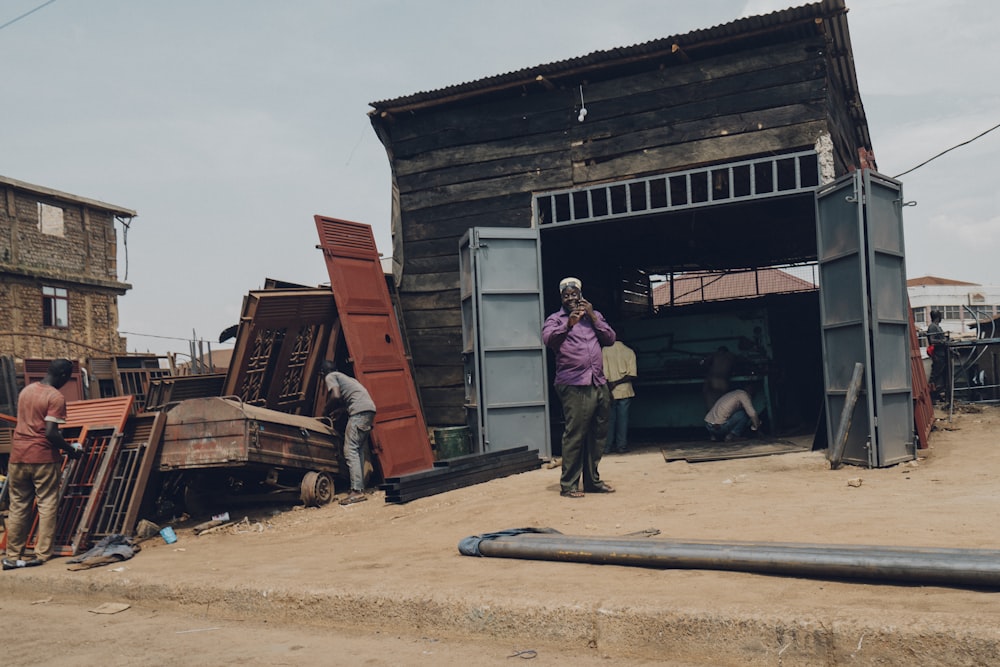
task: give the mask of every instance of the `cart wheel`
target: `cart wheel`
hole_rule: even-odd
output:
[[[305,474],[300,485],[300,497],[305,506],[321,506],[327,504],[332,500],[334,493],[334,484],[332,479],[328,473],[322,472],[310,471]]]

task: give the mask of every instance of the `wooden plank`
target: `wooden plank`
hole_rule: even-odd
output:
[[[710,80],[681,88],[615,99],[602,103],[594,118],[588,117],[586,124],[591,133],[599,133],[606,128],[613,134],[618,127],[627,127],[630,122],[633,127],[657,125],[679,121],[692,121],[733,113],[754,111],[822,98],[828,83],[820,61],[777,68],[749,76]]]
[[[783,440],[750,440],[752,441],[724,443],[690,442],[661,447],[661,452],[666,462],[683,460],[691,463],[767,456],[779,454],[809,451],[810,445]]]
[[[452,373],[461,374],[462,361],[461,356],[461,341],[453,341],[434,344],[411,345],[411,354],[414,362],[419,366],[416,370],[422,387],[425,383],[447,385],[461,384],[463,377],[455,378]],[[419,330],[419,335],[414,338],[419,339],[432,336],[443,330]],[[443,374],[440,380],[435,379],[439,373]]]
[[[459,149],[475,145],[480,151],[487,146],[504,147],[503,141],[518,141],[507,149],[532,142],[542,148],[545,136],[556,135],[567,144],[587,141],[596,136],[617,134],[623,120],[639,118],[650,114],[663,120],[645,121],[646,126],[661,124],[671,119],[692,120],[705,113],[692,110],[685,112],[683,107],[712,105],[735,112],[742,108],[747,111],[769,107],[767,96],[794,95],[773,103],[779,105],[814,99],[815,94],[794,97],[795,86],[811,81],[820,82],[810,87],[824,89],[828,87],[824,60],[820,58],[810,61],[780,66],[748,75],[706,79],[700,83],[628,95],[618,94],[599,101],[588,101],[588,109],[599,111],[582,124],[577,121],[578,102],[567,102],[565,107],[556,111],[535,113],[536,96],[521,100],[520,113],[510,118],[498,117],[492,104],[467,110],[462,119],[455,119],[453,110],[442,110],[439,121],[442,127],[426,136],[392,145],[398,159],[405,155],[421,155],[444,149]],[[415,164],[409,163],[405,174],[393,171],[398,177],[420,172]],[[478,160],[503,158],[503,155],[484,155],[480,152]],[[455,164],[453,157],[440,168]],[[787,86],[790,93],[779,92]]]
[[[466,202],[456,202],[414,211],[403,211],[403,222],[407,225],[421,225],[446,220],[493,217],[507,211],[530,210],[531,204],[531,192],[526,192],[498,195],[494,197]]]
[[[522,193],[558,188],[569,182],[572,175],[571,166],[567,163],[556,168],[536,171],[531,173],[520,174],[451,185],[400,195],[401,205],[407,210],[416,210],[458,201],[465,202],[480,199],[487,199],[507,194]]]
[[[857,362],[854,367],[851,380],[848,385],[845,400],[838,427],[832,445],[829,449],[829,460],[831,469],[836,469],[841,465],[844,451],[846,446],[852,420],[853,412],[859,396],[864,375],[864,364]]]
[[[424,405],[428,407],[433,406],[446,406],[463,405],[465,397],[464,391],[464,387],[460,385],[456,387],[425,387],[423,395]]]
[[[426,228],[434,230],[433,234],[421,239],[406,242],[407,256],[414,255],[424,258],[432,258],[451,257],[455,258],[455,266],[435,271],[423,271],[429,273],[438,273],[454,271],[458,271],[458,263],[459,239],[470,227],[482,225],[484,218],[465,218],[465,224],[452,224],[447,220],[428,224]]]
[[[409,210],[438,205],[454,200],[485,198],[508,192],[559,188],[585,182],[572,178],[566,169],[568,160],[594,159],[636,151],[647,157],[651,150],[698,140],[725,133],[726,138],[778,129],[784,124],[800,124],[822,118],[824,114],[814,105],[794,104],[806,100],[822,99],[825,89],[825,79],[815,79],[733,95],[723,100],[698,98],[686,112],[687,122],[680,126],[673,125],[679,120],[675,109],[664,110],[662,104],[652,111],[614,118],[589,125],[591,139],[578,143],[568,156],[562,153],[551,153],[529,159],[516,158],[510,161],[483,162],[481,167],[460,166],[399,179],[401,203]],[[675,158],[654,168],[660,171],[685,166],[691,162]],[[722,118],[705,117],[707,113],[727,116]],[[602,140],[600,131],[602,127],[608,128]],[[778,110],[768,107],[783,104]]]
[[[650,150],[644,153],[632,154],[591,166],[579,165],[575,167],[575,182],[586,183],[614,180],[647,174],[654,174],[662,171],[665,164],[685,164],[693,166],[738,159],[747,155],[784,152],[797,147],[812,147],[819,136],[827,130],[825,122],[817,121],[793,126],[767,130],[748,135],[741,135],[733,137],[723,137]]]
[[[441,243],[441,247],[457,245],[456,238],[460,238],[471,227],[482,226],[484,220],[488,222],[490,227],[531,227],[531,192],[514,194],[515,200],[510,207],[497,208],[484,213],[474,213],[465,209],[458,211],[459,215],[451,217],[435,217],[428,221],[415,222],[400,236],[407,245],[429,241],[437,241]],[[490,198],[470,203],[470,207],[483,201],[498,201],[502,198]],[[430,208],[417,212],[424,213],[440,209]],[[511,201],[508,196],[501,199],[506,204]],[[449,205],[445,208],[455,209],[455,206]]]
[[[461,385],[464,380],[464,371],[462,365],[458,363],[448,366],[442,364],[430,366],[428,357],[424,354],[421,358],[421,367],[415,369],[415,380],[419,386],[436,386]],[[441,355],[451,358],[455,357],[457,353],[453,350]]]
[[[440,426],[464,425],[466,422],[466,411],[462,404],[442,406],[425,406],[425,414],[428,423]]]
[[[452,290],[457,288],[459,284],[459,273],[456,271],[452,272],[429,274],[418,274],[414,275],[404,274],[403,278],[399,286],[399,290],[401,297],[405,294],[415,292],[437,292],[443,290]]]
[[[446,307],[455,307],[460,305],[460,294],[458,288],[451,290],[443,290],[432,293],[408,293],[405,295],[400,294],[400,302],[406,310],[425,310]]]
[[[579,98],[578,88],[574,85],[548,92],[540,91],[527,95],[512,95],[454,107],[430,109],[398,118],[389,126],[388,133],[393,143],[394,155],[401,158],[426,152],[431,147],[418,143],[430,135],[440,140],[442,134],[482,125],[485,118],[500,126],[515,125],[524,135],[532,128],[544,126],[544,118],[557,115],[565,116],[568,108],[574,121]],[[784,65],[794,65],[817,60],[816,50],[824,48],[823,39],[812,38],[785,44],[773,44],[757,49],[728,53],[694,63],[664,67],[651,66],[645,71],[586,84],[585,101],[595,105],[619,98],[679,89],[694,84],[710,81],[724,82],[751,78],[754,73],[771,71]]]
[[[461,343],[454,343],[447,346],[424,346],[414,349],[412,354],[414,361],[419,367],[416,371],[422,380],[421,385],[427,383],[447,386],[460,384],[464,381],[462,376]]]
[[[563,137],[561,145],[555,146],[548,152],[537,152],[506,158],[491,158],[464,164],[452,161],[451,166],[439,169],[416,172],[406,175],[397,174],[397,182],[401,195],[428,189],[468,182],[511,177],[519,174],[523,175],[558,169],[565,166],[567,141]]]
[[[426,240],[435,240],[457,244],[456,240],[471,227],[487,225],[493,227],[527,227],[531,226],[532,206],[531,192],[500,196],[469,202],[469,208],[463,208],[454,204],[448,204],[407,213],[408,226],[399,235],[407,245]]]
[[[405,314],[406,325],[409,330],[430,329],[437,329],[461,326],[461,311],[457,308],[447,309],[419,311],[411,311]]]
[[[435,246],[422,245],[423,247],[414,247],[408,244],[406,253],[408,260],[405,268],[409,274],[416,274],[431,273],[436,274],[457,271],[459,267],[457,246],[460,236],[440,242],[435,242]]]
[[[675,145],[722,136],[739,135],[801,123],[825,119],[825,110],[821,102],[793,104],[755,111],[742,111],[670,124],[668,128],[655,125],[641,126],[634,131],[620,133],[609,139],[600,139],[573,147],[571,154],[574,162],[605,158],[606,156],[657,147]],[[682,169],[687,165],[669,165],[669,170]]]
[[[396,159],[393,163],[394,172],[398,178],[453,167],[474,165],[486,161],[526,158],[535,155],[542,155],[564,149],[569,141],[564,132],[547,132],[547,133],[527,135],[523,134],[491,140],[484,140],[478,143],[453,146],[435,147],[408,157]]]

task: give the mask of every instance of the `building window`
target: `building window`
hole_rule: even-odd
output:
[[[43,234],[64,237],[64,222],[63,209],[61,208],[42,203],[38,203],[38,218],[39,229]]]
[[[918,324],[922,324],[926,322],[926,309],[922,307],[913,309],[913,314],[914,322]]]
[[[962,320],[962,306],[951,306],[939,305],[930,307],[931,310],[937,310],[941,312],[943,320]]]
[[[43,286],[43,325],[49,327],[68,328],[68,294],[66,289],[53,287]]]

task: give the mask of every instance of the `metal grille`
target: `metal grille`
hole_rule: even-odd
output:
[[[267,389],[265,381],[275,352],[279,348],[284,336],[284,330],[257,329],[253,338],[252,348],[247,357],[247,370],[240,397],[246,402],[255,404],[265,402]]]
[[[298,330],[282,380],[279,403],[294,402],[300,401],[306,390],[304,372],[313,350],[315,337],[317,332],[316,328],[305,323]]]
[[[816,151],[804,151],[652,176],[581,188],[572,188],[536,194],[532,202],[535,225],[582,223],[685,209],[786,195],[815,190],[820,184],[819,164]]]
[[[107,482],[106,488],[97,508],[93,524],[87,536],[92,542],[113,534],[125,532],[125,516],[132,498],[145,447],[121,447],[113,464],[113,471]]]

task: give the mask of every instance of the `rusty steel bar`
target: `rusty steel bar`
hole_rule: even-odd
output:
[[[465,538],[459,550],[466,555],[635,566],[670,569],[705,569],[820,578],[850,579],[973,587],[1000,587],[1000,551],[977,549],[902,547],[751,542],[704,542],[664,540],[644,538],[594,538],[566,536],[559,534],[524,533],[520,534],[498,534]],[[479,537],[474,547],[468,546]]]

